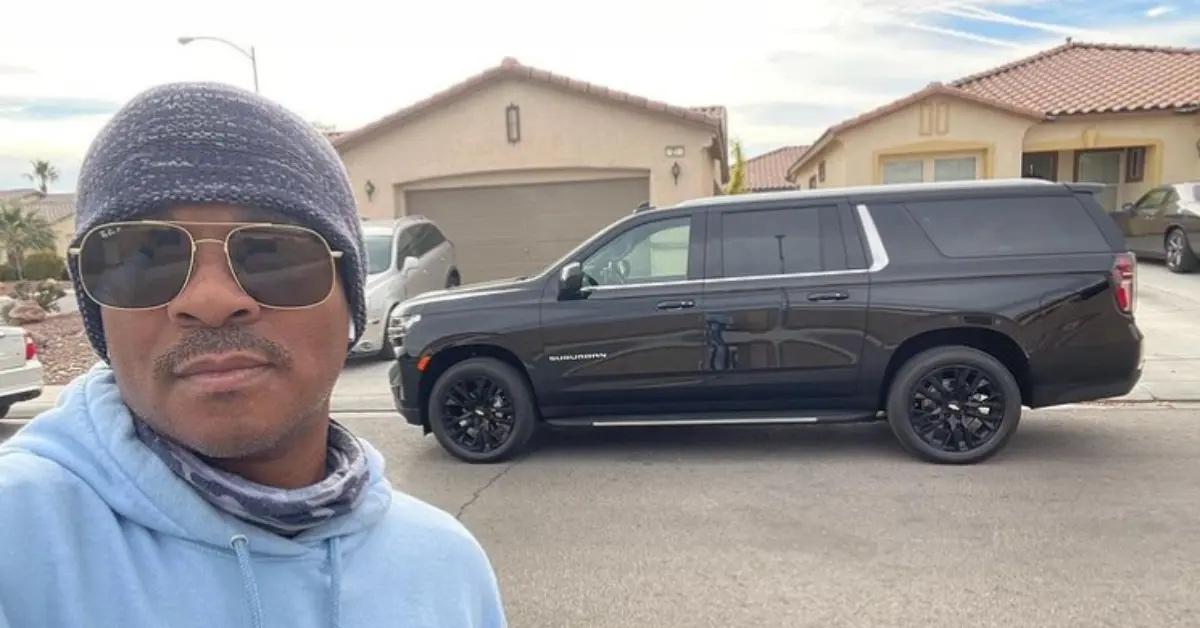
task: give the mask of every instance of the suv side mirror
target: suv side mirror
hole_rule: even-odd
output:
[[[559,277],[559,299],[569,299],[578,297],[582,291],[583,283],[583,277],[582,264],[579,262],[573,262],[566,265],[561,269]]]
[[[1134,203],[1127,202],[1122,205],[1121,210],[1122,212],[1130,214],[1134,213]]]
[[[407,256],[404,260],[401,270],[401,275],[407,275],[416,271],[419,265],[419,259],[414,256]]]

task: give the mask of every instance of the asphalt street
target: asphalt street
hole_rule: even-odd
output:
[[[1028,413],[1010,447],[989,462],[971,467],[936,466],[915,461],[899,450],[885,424],[780,428],[653,428],[548,433],[531,453],[511,463],[479,467],[459,463],[392,413],[342,414],[338,418],[383,451],[395,486],[455,514],[477,535],[497,570],[512,627],[881,626],[1195,626],[1200,613],[1200,492],[1200,407],[1174,408],[1145,403],[1136,407],[1082,408]],[[0,424],[0,439],[16,428]]]

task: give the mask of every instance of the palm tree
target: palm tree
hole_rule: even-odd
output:
[[[0,247],[6,252],[10,266],[16,270],[18,279],[23,279],[23,259],[25,251],[36,251],[53,249],[56,243],[54,231],[48,222],[33,211],[26,211],[19,205],[9,203],[0,207]]]
[[[58,180],[59,174],[56,168],[47,161],[43,160],[35,160],[31,162],[34,171],[25,175],[30,181],[37,182],[39,190],[42,194],[46,194],[48,189],[48,184]]]

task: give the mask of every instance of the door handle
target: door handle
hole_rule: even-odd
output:
[[[689,309],[695,307],[695,301],[690,299],[685,300],[667,301],[659,302],[656,306],[658,310],[667,311],[671,311]]]
[[[809,293],[807,296],[807,300],[811,302],[826,302],[847,300],[849,296],[848,292],[838,291],[833,291],[831,292],[819,292]]]

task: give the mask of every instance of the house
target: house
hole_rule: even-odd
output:
[[[457,262],[466,282],[533,273],[540,270],[592,234],[647,201],[657,207],[716,193],[728,176],[725,111],[722,107],[689,108],[673,106],[533,68],[508,57],[499,65],[370,124],[330,139],[347,167],[361,215],[371,219],[423,214],[436,222],[456,245]]]
[[[788,168],[788,179],[803,188],[982,178],[1037,177],[1055,181],[1088,181],[1105,185],[1098,198],[1111,211],[1161,183],[1200,179],[1200,49],[1078,43],[1069,40],[1064,45],[945,85],[936,83],[906,97],[832,126]]]
[[[749,159],[745,163],[745,190],[751,192],[758,192],[796,189],[797,185],[787,179],[788,168],[807,150],[808,145],[794,145],[781,147]]]
[[[68,246],[74,234],[75,193],[52,193],[44,194],[35,189],[28,189],[0,190],[0,204],[17,204],[26,211],[32,211],[47,221],[55,233],[57,254],[65,259]]]

